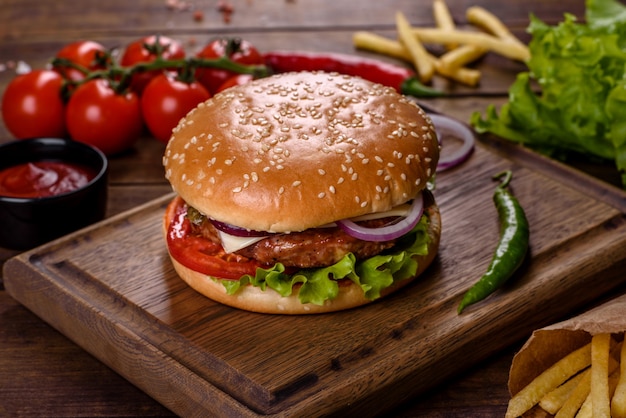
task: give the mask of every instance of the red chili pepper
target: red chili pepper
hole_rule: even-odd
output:
[[[360,77],[370,81],[391,87],[404,94],[416,97],[430,97],[443,96],[443,92],[424,85],[418,81],[411,69],[397,65],[372,59],[343,54],[288,51],[273,51],[263,54],[265,62],[274,72],[281,73],[295,71],[318,71],[335,72]]]

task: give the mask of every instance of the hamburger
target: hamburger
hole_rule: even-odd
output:
[[[439,210],[427,185],[434,175],[439,156],[438,140],[431,119],[414,101],[385,86],[351,76],[319,72],[283,73],[224,90],[188,113],[174,129],[163,158],[166,177],[177,194],[165,211],[164,228],[168,251],[177,274],[193,289],[213,300],[240,309],[262,313],[299,314],[332,312],[367,304],[409,284],[429,266],[437,254],[441,229]]]

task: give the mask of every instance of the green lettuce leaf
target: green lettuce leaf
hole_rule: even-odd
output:
[[[224,286],[228,294],[233,295],[243,286],[250,285],[256,286],[264,290],[269,287],[284,296],[291,296],[294,284],[301,283],[298,296],[301,303],[310,303],[322,306],[326,300],[331,300],[337,297],[339,289],[337,280],[348,279],[361,287],[366,297],[371,300],[375,300],[381,296],[381,291],[394,283],[414,276],[417,270],[418,264],[413,258],[414,255],[427,255],[430,238],[428,234],[428,217],[423,215],[420,221],[411,232],[404,237],[391,253],[381,254],[362,261],[357,261],[352,253],[348,254],[335,264],[325,268],[301,270],[292,275],[285,273],[285,267],[279,263],[268,269],[257,269],[255,276],[247,275],[238,280],[219,280]]]
[[[509,90],[509,100],[501,107],[499,115],[494,106],[487,107],[485,118],[479,111],[472,114],[470,122],[479,133],[490,132],[503,138],[523,144],[555,158],[564,158],[571,153],[585,155],[591,160],[613,160],[617,168],[622,174],[623,184],[626,189],[626,150],[624,108],[626,97],[626,6],[613,0],[587,0],[586,23],[579,23],[573,15],[565,14],[564,21],[554,26],[548,25],[531,15],[528,30],[532,37],[530,44],[531,57],[527,64],[530,71],[520,73]]]

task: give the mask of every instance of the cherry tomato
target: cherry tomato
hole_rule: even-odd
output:
[[[92,145],[98,148],[107,155],[117,154],[131,147],[141,134],[143,129],[143,124],[141,116],[140,100],[136,93],[130,91],[123,94],[117,94],[110,86],[108,81],[104,79],[93,79],[79,86],[72,95],[67,105],[66,112],[66,122],[70,135],[74,140]]]
[[[162,73],[154,78],[145,88],[141,97],[141,103],[142,113],[146,124],[153,136],[164,143],[168,142],[173,129],[178,124],[179,120],[200,103],[210,98],[210,93],[201,85],[195,81],[188,83],[176,79],[170,74]]]
[[[63,77],[58,73],[51,70],[35,70],[26,74],[20,75],[10,81],[2,97],[2,117],[7,128],[16,138],[43,137],[64,137],[67,133],[64,118],[64,105],[61,95],[61,90],[63,83]]]
[[[166,60],[178,59],[182,59],[186,56],[185,51],[181,43],[168,37],[152,35],[135,41],[129,44],[126,48],[120,59],[120,66],[127,67],[140,63],[152,62],[158,57],[157,50],[162,48],[161,57]],[[140,72],[133,75],[131,86],[137,92],[141,93],[150,80],[163,71],[160,70]]]
[[[215,59],[226,55],[233,61],[242,64],[249,65],[264,64],[263,58],[259,51],[249,42],[245,40],[223,39],[218,39],[211,42],[200,51],[197,56],[200,58]],[[236,73],[225,70],[214,68],[199,68],[196,72],[196,77],[200,83],[206,87],[212,95],[214,94],[222,84]]]
[[[92,41],[77,41],[64,46],[56,55],[57,58],[63,58],[82,66],[89,70],[94,70],[106,68],[106,62],[109,61],[105,47],[99,43]],[[73,68],[60,65],[55,65],[54,69],[70,80],[78,81],[85,78],[85,74],[78,70]]]
[[[182,198],[176,197],[168,206],[166,216],[170,223],[167,234],[167,242],[169,251],[173,258],[185,266],[195,271],[218,278],[237,280],[247,274],[254,276],[257,267],[267,267],[252,259],[232,253],[226,253],[220,245],[202,237],[195,236],[190,234],[190,220],[185,216],[187,208]]]
[[[231,77],[224,82],[217,90],[217,92],[220,92],[234,86],[239,85],[245,84],[253,80],[254,76],[250,74],[238,74],[232,77]]]

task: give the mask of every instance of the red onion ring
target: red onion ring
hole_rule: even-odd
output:
[[[263,237],[267,236],[272,235],[272,233],[263,231],[250,230],[222,222],[216,220],[210,219],[210,221],[213,225],[218,230],[234,236],[241,237]]]
[[[444,133],[448,133],[459,139],[463,142],[462,146],[453,152],[441,155],[437,167],[437,172],[444,171],[462,163],[471,155],[475,145],[475,138],[471,129],[462,123],[452,118],[436,114],[429,115],[435,126],[440,145],[443,147],[443,141]]]
[[[406,217],[393,224],[377,228],[369,228],[359,225],[352,221],[347,219],[336,222],[339,227],[349,235],[355,238],[367,241],[373,241],[378,242],[385,241],[389,241],[400,237],[411,231],[419,221],[423,213],[423,209],[424,203],[423,196],[421,193],[413,199],[410,210]]]

